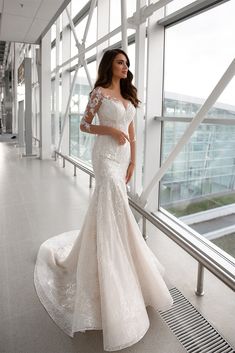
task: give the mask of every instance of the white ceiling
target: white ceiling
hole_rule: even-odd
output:
[[[39,43],[40,37],[43,36],[71,0],[0,0],[0,41],[9,41],[29,43]]]

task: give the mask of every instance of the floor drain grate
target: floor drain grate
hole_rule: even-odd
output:
[[[174,303],[171,309],[164,311],[159,311],[161,316],[179,340],[186,350],[187,352],[194,353],[234,353],[235,351],[232,347],[219,333],[201,314],[183,295],[177,288],[171,288],[170,292],[173,298]]]

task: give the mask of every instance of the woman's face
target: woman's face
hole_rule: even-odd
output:
[[[127,77],[128,68],[127,64],[127,60],[126,56],[120,53],[118,54],[117,54],[113,61],[112,66],[112,73],[114,78],[116,78],[123,79]]]

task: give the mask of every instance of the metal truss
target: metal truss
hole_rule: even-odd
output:
[[[122,32],[122,36],[125,36],[126,30],[123,31],[122,26],[126,26],[126,29],[130,28],[131,29],[135,29],[141,24],[145,22],[153,13],[174,0],[160,0],[155,3],[148,6],[144,6],[135,12],[132,17],[128,18],[124,24],[124,18],[125,20],[126,12],[126,5],[122,4],[121,9],[121,15],[122,21],[122,25],[116,28],[107,34],[102,37],[92,44],[90,46],[81,48],[78,54],[74,55],[73,57],[59,65],[52,71],[52,74],[59,70],[63,67],[67,65],[71,62],[85,54],[85,53],[90,51],[111,38],[120,32]],[[125,42],[126,38],[122,38],[122,42]],[[120,0],[125,3],[128,0]]]
[[[166,5],[173,0],[160,0],[156,3],[140,8],[140,2],[141,1],[137,0],[137,10],[131,18],[127,19],[126,0],[121,0],[121,26],[117,28],[94,43],[93,45],[86,48],[85,45],[93,13],[96,6],[97,0],[92,0],[89,11],[87,21],[82,40],[82,43],[79,42],[74,25],[73,21],[67,8],[66,7],[66,11],[68,18],[71,30],[73,34],[76,44],[78,50],[78,54],[69,60],[65,62],[61,65],[56,67],[55,72],[58,72],[62,66],[69,64],[73,59],[78,59],[78,63],[75,70],[65,111],[63,121],[61,133],[57,149],[60,152],[65,129],[68,120],[69,112],[70,105],[74,89],[76,82],[77,75],[80,67],[84,67],[86,74],[90,87],[92,87],[92,83],[91,79],[85,58],[85,53],[90,50],[96,47],[106,41],[113,36],[121,31],[122,33],[122,46],[123,50],[127,52],[128,48],[127,33],[127,28],[134,28],[137,30],[142,23],[146,22],[147,18],[153,14],[153,12]]]
[[[73,22],[73,21],[67,8],[66,7],[66,11],[72,32],[73,32],[74,37],[78,51],[78,63],[75,70],[74,75],[70,89],[70,91],[66,108],[63,119],[63,121],[61,133],[57,149],[60,153],[61,151],[61,147],[64,134],[65,128],[67,124],[69,115],[69,110],[72,97],[76,81],[79,68],[83,66],[85,70],[90,87],[92,87],[92,83],[91,79],[85,58],[85,44],[92,17],[96,4],[96,0],[92,0],[85,29],[83,34],[82,43],[79,42]]]

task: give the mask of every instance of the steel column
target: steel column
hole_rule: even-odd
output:
[[[148,23],[148,35],[147,68],[146,99],[145,137],[144,160],[144,166],[143,189],[148,185],[152,178],[158,170],[160,166],[161,146],[161,122],[155,121],[151,117],[158,115],[162,115],[162,104],[164,60],[164,27],[157,25],[157,20],[163,16],[164,9],[160,9],[150,17]],[[156,210],[158,207],[158,189],[156,188],[152,194],[148,201],[152,210]],[[154,152],[154,164],[153,161],[153,150]]]
[[[138,90],[138,96],[141,102],[145,102],[144,101],[145,71],[145,64],[146,30],[146,22],[140,23],[140,10],[142,6],[146,5],[146,0],[136,0],[136,18],[135,29],[136,29],[135,38],[135,84]],[[136,115],[134,120],[136,139],[136,164],[135,173],[130,184],[130,190],[131,194],[140,194],[142,190],[142,179],[143,159],[144,139],[143,141],[144,121],[144,116],[143,103],[142,104],[139,109],[137,109]]]
[[[63,150],[64,154],[69,154],[69,124],[67,124],[69,110],[70,108],[70,102],[72,95],[71,88],[71,75],[69,71],[70,65],[63,66],[62,75],[62,100],[61,115],[62,113],[61,121],[61,125],[63,126],[60,137],[59,144],[59,150]],[[71,48],[71,31],[69,25],[68,27],[69,22],[67,14],[63,12],[62,17],[62,60],[65,61],[70,58]],[[70,12],[70,6],[68,6],[68,12]]]
[[[55,124],[55,146],[57,146],[59,142],[60,136],[59,126],[60,116],[60,98],[59,94],[60,80],[60,75],[59,70],[56,70],[55,81],[55,116],[54,120]],[[59,65],[60,51],[60,19],[57,19],[56,24],[56,69]]]
[[[41,56],[39,65],[40,65],[39,69],[40,97],[40,159],[47,159],[51,158],[51,109],[50,105],[51,91],[51,63],[50,59],[51,45],[51,31],[48,31],[46,35],[42,38],[41,43],[41,49],[40,54]]]
[[[122,39],[122,48],[127,54],[128,49],[127,34],[127,15],[126,0],[121,0],[121,21]]]

